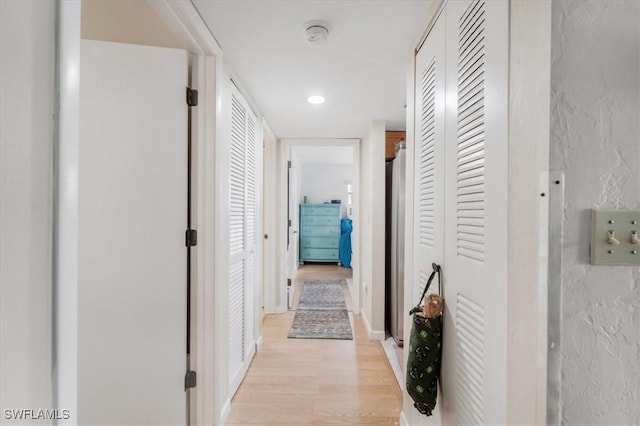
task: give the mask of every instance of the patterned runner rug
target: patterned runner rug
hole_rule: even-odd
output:
[[[353,340],[352,331],[341,284],[339,279],[305,280],[300,300],[288,337],[293,338],[326,339],[334,339]]]

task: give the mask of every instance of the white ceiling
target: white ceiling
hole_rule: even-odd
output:
[[[354,160],[353,148],[349,146],[348,147],[330,146],[294,146],[292,149],[292,159],[294,163],[301,164],[353,164]]]
[[[365,135],[372,120],[378,119],[387,120],[387,129],[402,130],[405,126],[406,81],[409,58],[413,43],[419,36],[425,24],[431,0],[360,0],[356,1],[332,0],[231,0],[192,0],[222,48],[224,55],[235,71],[237,77],[279,138],[360,138]],[[307,22],[320,19],[329,23],[329,38],[323,45],[312,45],[307,42],[303,33]],[[323,105],[311,105],[305,101],[311,94],[322,94],[327,100]]]

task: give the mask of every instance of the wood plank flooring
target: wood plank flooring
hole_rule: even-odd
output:
[[[398,425],[402,401],[401,392],[380,343],[376,341],[370,342],[360,317],[351,315],[354,337],[352,341],[340,340],[288,339],[287,336],[295,311],[284,314],[267,316],[263,324],[263,344],[253,361],[247,375],[233,399],[231,410],[227,424],[260,425],[282,425],[345,424],[365,425],[369,424]],[[303,265],[297,277],[302,281],[306,278],[350,278],[350,270],[326,265]]]

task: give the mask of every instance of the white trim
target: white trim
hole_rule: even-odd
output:
[[[276,313],[283,313],[287,311],[286,305],[287,295],[287,260],[286,235],[288,227],[287,222],[287,153],[289,148],[296,146],[352,146],[354,151],[354,172],[353,217],[355,225],[352,237],[353,256],[352,260],[353,280],[354,284],[351,288],[357,290],[351,293],[353,313],[357,315],[361,313],[360,304],[360,278],[361,274],[359,257],[360,253],[361,229],[360,200],[361,187],[360,180],[360,139],[350,138],[346,139],[279,139],[278,155],[276,167],[278,171],[279,202],[277,220],[278,250],[277,275],[278,279],[275,288],[265,288],[265,298],[274,297],[271,292],[275,292],[275,298],[278,308]]]
[[[418,42],[413,44],[415,47],[412,53],[412,57],[416,55],[422,47],[426,41],[438,18],[445,8],[447,0],[436,0],[432,5],[428,13],[429,19],[424,31]]]
[[[57,164],[54,168],[56,187],[55,191],[56,203],[55,219],[54,262],[55,337],[54,396],[53,406],[70,410],[71,416],[68,420],[60,420],[57,424],[77,424],[78,376],[78,191],[80,100],[80,51],[81,29],[81,2],[62,1],[58,3],[57,41],[57,64],[59,95],[58,126],[57,143],[55,147]]]
[[[229,268],[228,249],[229,231],[228,227],[229,219],[229,202],[228,185],[230,148],[228,143],[215,143],[219,141],[225,141],[230,132],[231,118],[230,119],[231,107],[226,103],[231,101],[229,78],[228,72],[221,58],[217,58],[216,65],[216,111],[214,116],[216,121],[214,141],[216,163],[214,180],[216,189],[214,206],[215,252],[224,254],[214,256],[215,270],[214,284],[215,322],[215,334],[216,342],[214,360],[215,393],[214,404],[216,413],[221,414],[227,401],[229,388],[228,323],[228,285],[221,285],[228,282]]]
[[[214,257],[215,234],[210,218],[214,209],[214,184],[215,156],[214,147],[206,142],[214,133],[214,121],[206,118],[215,116],[216,72],[216,61],[214,57],[194,56],[192,67],[192,86],[200,92],[199,105],[192,110],[193,118],[192,136],[193,140],[193,198],[195,202],[193,222],[200,235],[199,243],[196,247],[192,278],[195,285],[192,289],[192,332],[191,368],[198,372],[198,386],[194,389],[195,401],[190,401],[191,424],[210,424],[215,418],[214,405],[208,402],[214,400],[215,388],[213,379],[215,338],[216,334],[214,287],[205,283],[212,283],[215,275],[214,264],[208,260]]]
[[[400,412],[400,425],[403,426],[410,426],[410,425],[405,415],[404,410]]]
[[[372,330],[369,320],[366,315],[365,311],[363,309],[360,313],[360,315],[370,340],[373,341],[384,341],[386,335],[385,331],[377,330]]]
[[[219,422],[217,424],[221,425],[225,424],[227,420],[231,410],[231,397],[227,399],[226,399],[222,407],[220,414]],[[213,423],[211,424],[215,424],[217,423]]]
[[[385,332],[380,330],[374,330],[370,331],[370,340],[375,341],[384,341],[385,337]]]
[[[222,54],[222,49],[210,31],[193,4],[189,1],[161,0],[147,0],[147,2],[160,16],[191,53],[204,56],[213,55],[217,56]]]
[[[229,396],[232,400],[240,385],[244,379],[253,359],[256,352],[256,344],[251,345],[243,363],[239,371],[229,386]]]
[[[395,351],[396,344],[392,336],[387,339],[381,341],[381,344],[400,388],[401,389],[405,386],[402,368],[396,355],[396,349]],[[404,351],[403,354],[404,357]]]
[[[264,125],[264,132],[263,171],[262,175],[263,189],[263,202],[262,207],[263,233],[269,237],[263,240],[263,267],[262,298],[263,304],[262,315],[279,312],[274,291],[270,291],[266,289],[275,288],[277,280],[277,264],[278,260],[277,251],[278,201],[277,168],[273,165],[277,164],[278,150],[278,143],[274,133],[265,120]]]
[[[256,341],[256,352],[259,352],[262,347],[263,343],[263,337],[261,334]]]

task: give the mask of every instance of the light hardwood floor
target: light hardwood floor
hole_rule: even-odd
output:
[[[360,316],[353,316],[354,340],[287,339],[287,334],[296,311],[290,311],[286,314],[266,316],[263,325],[263,345],[256,355],[244,380],[233,399],[231,410],[227,424],[311,425],[316,424],[378,424],[397,425],[402,402],[401,392],[381,345],[378,341],[370,342]],[[350,278],[350,271],[336,266],[316,265],[304,265],[300,270],[297,282],[309,278]]]

